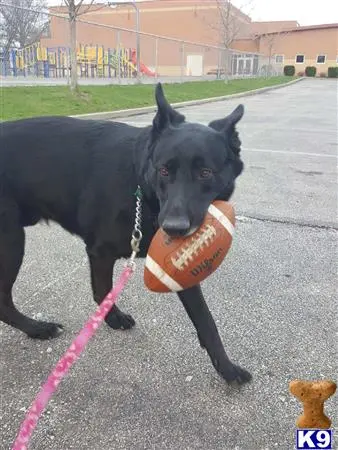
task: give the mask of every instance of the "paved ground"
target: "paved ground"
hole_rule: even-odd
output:
[[[220,270],[204,283],[204,290],[230,357],[254,373],[252,383],[240,389],[226,386],[217,376],[204,352],[200,349],[193,329],[175,296],[148,294],[142,283],[142,263],[138,267],[137,274],[122,296],[120,305],[137,319],[137,326],[132,332],[113,332],[103,326],[53,398],[33,437],[31,450],[125,450],[129,449],[180,450],[233,450],[292,449],[294,445],[295,420],[301,409],[297,401],[288,394],[288,382],[293,379],[337,378],[337,347],[334,341],[337,330],[336,229],[337,133],[336,124],[337,83],[330,80],[310,80],[260,95],[239,99],[245,104],[246,114],[240,127],[246,171],[239,182],[235,200],[239,219],[233,248]],[[89,286],[87,262],[82,244],[56,227],[42,226],[29,230],[25,263],[15,289],[16,302],[24,312],[59,321],[65,325],[65,333],[57,341],[34,342],[6,326],[0,324],[1,360],[1,404],[0,421],[2,449],[9,449],[24,414],[42,382],[81,326],[94,309]],[[186,108],[187,119],[204,122],[225,115],[237,105],[237,100]],[[336,394],[326,405],[327,412],[338,426],[337,398]],[[128,120],[138,125],[149,123],[151,116],[141,116]]]

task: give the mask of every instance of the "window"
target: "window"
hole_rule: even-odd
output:
[[[275,63],[278,64],[283,64],[284,62],[284,55],[275,55]]]
[[[317,64],[324,64],[326,60],[326,55],[318,55],[317,58]]]
[[[297,54],[296,57],[296,63],[300,63],[300,64],[305,62],[305,56],[301,54]]]

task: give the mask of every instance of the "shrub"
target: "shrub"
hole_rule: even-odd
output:
[[[304,71],[301,71],[297,73],[297,76],[302,77],[305,75]]]
[[[295,74],[295,66],[291,65],[288,65],[284,66],[284,75],[287,76],[294,76]]]
[[[305,73],[307,77],[315,77],[316,75],[316,70],[317,70],[315,66],[307,66],[305,69]]]
[[[320,76],[319,74],[320,78],[326,78],[327,75],[326,72],[320,72]]]
[[[328,77],[331,78],[338,78],[338,66],[334,67],[329,67],[328,70]]]

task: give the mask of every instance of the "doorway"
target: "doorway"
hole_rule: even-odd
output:
[[[187,59],[186,74],[189,76],[202,76],[203,74],[203,55],[199,54],[194,54],[192,55],[187,55]]]

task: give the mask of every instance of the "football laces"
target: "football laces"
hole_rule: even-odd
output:
[[[174,257],[171,257],[171,261],[174,267],[181,271],[185,269],[194,258],[206,247],[210,246],[214,240],[217,234],[216,229],[212,225],[208,224],[199,230],[193,235],[189,244],[183,247],[178,251]]]

